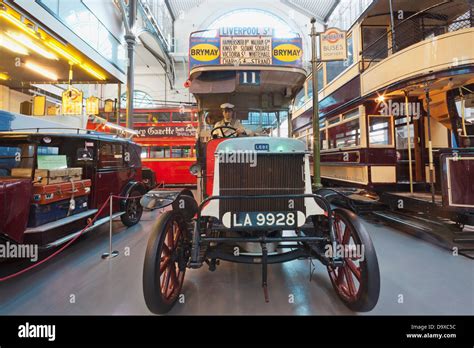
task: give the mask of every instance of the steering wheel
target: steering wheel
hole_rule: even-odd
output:
[[[221,126],[214,128],[211,132],[212,139],[213,138],[215,138],[219,135],[215,134],[215,131],[220,130],[221,134],[222,134],[222,138],[232,138],[237,136],[237,129],[234,128],[229,126]],[[227,135],[224,133],[224,129],[229,129],[233,132]]]

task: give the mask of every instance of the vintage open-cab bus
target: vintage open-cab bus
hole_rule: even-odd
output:
[[[266,302],[269,297],[267,286],[267,265],[299,259],[317,258],[326,266],[334,289],[345,304],[354,311],[370,311],[376,304],[379,296],[380,280],[377,257],[369,235],[355,214],[345,209],[335,208],[322,196],[312,192],[309,164],[309,155],[301,141],[294,139],[264,136],[237,136],[237,129],[225,126],[214,127],[210,133],[206,127],[205,119],[222,117],[221,104],[228,103],[235,105],[235,116],[243,122],[254,109],[268,112],[276,110],[288,111],[289,105],[307,77],[301,65],[302,47],[300,38],[278,39],[268,34],[268,28],[244,28],[249,32],[261,33],[260,36],[245,35],[238,37],[227,37],[221,29],[213,37],[208,31],[193,33],[190,40],[190,90],[196,97],[200,114],[197,164],[191,168],[198,181],[198,190],[196,200],[190,191],[151,191],[142,200],[143,207],[152,209],[171,205],[172,209],[160,215],[151,234],[146,252],[143,275],[144,298],[148,307],[153,313],[167,313],[179,297],[187,268],[200,268],[205,262],[211,271],[215,270],[219,260],[258,265],[262,266],[262,284]],[[215,56],[215,61],[199,56],[205,54]]]
[[[319,63],[318,69],[321,163],[321,175],[324,186],[359,188],[359,198],[367,201],[372,197],[376,205],[369,208],[376,210],[386,205],[398,213],[378,212],[393,222],[419,226],[449,248],[456,247],[472,257],[474,253],[474,239],[467,234],[461,235],[447,227],[444,219],[462,225],[474,225],[474,44],[474,3],[466,0],[443,1],[435,0],[403,1],[393,0],[393,16],[390,15],[389,1],[374,1],[348,31],[347,41],[349,53],[347,61]],[[312,74],[295,100],[292,122],[293,136],[306,142],[310,150],[312,146]],[[421,218],[437,224],[427,226],[413,219],[419,213],[429,214]]]

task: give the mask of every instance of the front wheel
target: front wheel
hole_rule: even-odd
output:
[[[334,217],[333,222],[334,230],[339,247],[335,254],[339,253],[343,258],[343,265],[339,267],[328,266],[328,271],[332,284],[338,295],[347,307],[354,311],[361,312],[366,312],[372,310],[378,301],[380,289],[380,276],[377,256],[372,242],[368,233],[355,214],[344,209],[336,208],[334,211]]]
[[[152,231],[147,247],[146,251],[143,274],[143,287],[145,302],[150,311],[157,314],[163,314],[169,312],[177,300],[179,296],[184,280],[188,253],[187,242],[187,227],[184,219],[181,213],[174,211],[167,211],[160,216]]]
[[[125,226],[130,227],[136,224],[140,221],[143,212],[143,208],[140,203],[140,199],[143,193],[137,189],[133,189],[128,196],[132,198],[127,199],[124,205],[124,214],[121,215],[121,221]]]

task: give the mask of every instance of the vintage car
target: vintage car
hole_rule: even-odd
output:
[[[113,217],[120,217],[124,225],[131,226],[139,222],[143,211],[138,198],[146,192],[142,179],[140,155],[141,150],[138,145],[129,140],[97,133],[78,131],[74,134],[49,130],[45,133],[38,132],[0,132],[0,240],[18,243],[36,244],[43,248],[56,247],[74,238],[80,233],[85,233],[109,221],[110,209],[105,209],[97,216],[98,211],[108,199],[110,195],[125,197],[138,197],[133,199],[113,199]]]

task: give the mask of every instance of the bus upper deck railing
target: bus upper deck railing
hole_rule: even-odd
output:
[[[391,55],[405,48],[429,38],[438,36],[446,33],[468,28],[474,27],[474,3],[465,2],[464,3],[447,0],[436,4],[417,12],[396,24],[392,30],[388,29],[386,33],[380,36],[367,46],[360,53],[361,57],[359,69],[361,73]]]

